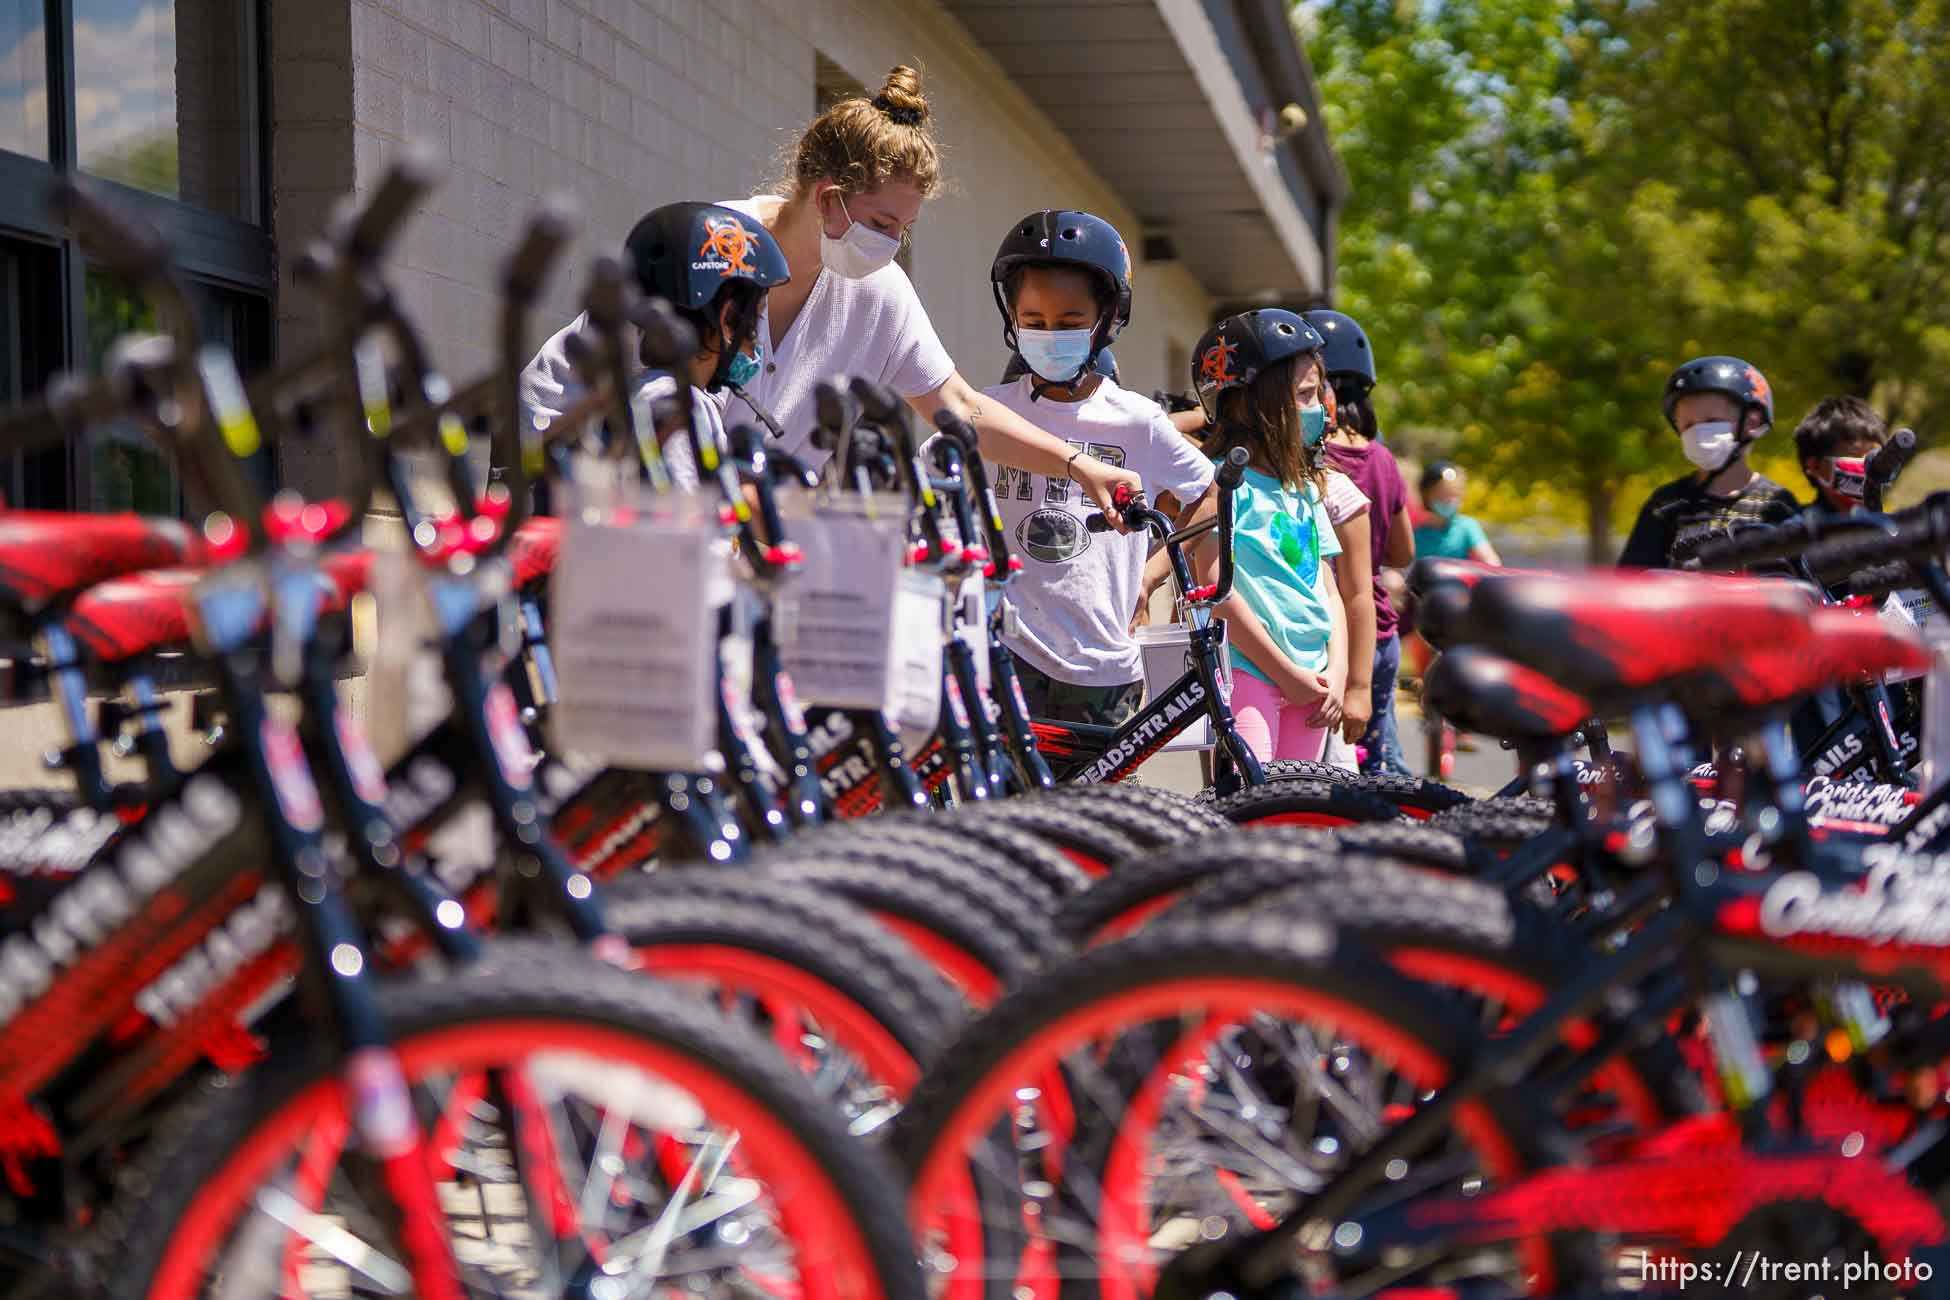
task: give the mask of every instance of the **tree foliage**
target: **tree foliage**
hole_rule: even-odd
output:
[[[1653,482],[1686,470],[1658,412],[1662,379],[1687,356],[1724,350],[1752,359],[1774,381],[1780,427],[1762,463],[1786,483],[1800,480],[1785,434],[1808,406],[1830,391],[1862,394],[1928,437],[1950,422],[1950,406],[1932,381],[1950,355],[1950,116],[1939,111],[1950,75],[1950,18],[1937,0],[1308,0],[1299,13],[1328,106],[1329,127],[1355,184],[1339,241],[1341,302],[1375,334],[1384,418],[1415,447],[1451,446],[1509,499],[1540,500],[1583,514],[1596,558],[1610,558],[1610,530]]]

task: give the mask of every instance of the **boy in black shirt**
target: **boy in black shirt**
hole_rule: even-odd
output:
[[[1797,455],[1817,497],[1802,509],[1808,514],[1847,515],[1859,509],[1863,502],[1867,459],[1887,442],[1888,430],[1882,418],[1866,402],[1852,395],[1825,398],[1804,417],[1794,432]]]
[[[1623,567],[1650,568],[1676,567],[1692,544],[1707,535],[1750,524],[1775,524],[1794,516],[1799,505],[1786,489],[1754,471],[1746,460],[1751,443],[1771,430],[1773,415],[1771,389],[1759,370],[1744,361],[1724,355],[1691,360],[1674,373],[1666,385],[1662,408],[1669,423],[1681,438],[1687,459],[1697,467],[1696,472],[1655,490],[1642,508],[1618,562]]]

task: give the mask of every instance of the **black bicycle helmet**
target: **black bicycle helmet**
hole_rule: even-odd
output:
[[[1357,379],[1362,389],[1370,388],[1377,383],[1377,374],[1370,342],[1361,326],[1351,317],[1338,311],[1323,308],[1306,311],[1302,316],[1324,339],[1323,362],[1329,380]]]
[[[1283,309],[1262,308],[1227,317],[1212,327],[1200,338],[1193,355],[1191,378],[1207,419],[1216,420],[1218,396],[1227,389],[1249,386],[1263,370],[1301,352],[1321,352],[1326,345],[1320,334],[1301,316]]]
[[[1091,368],[1114,383],[1118,382],[1117,362],[1109,346],[1098,350]],[[1007,384],[1015,381],[1030,372],[1028,366],[1018,352],[1011,355],[1000,382]]]
[[[681,309],[698,310],[708,306],[727,283],[748,283],[761,290],[786,283],[791,276],[783,252],[759,221],[723,206],[699,202],[683,202],[664,205],[643,216],[627,237],[626,249],[643,292],[662,297]]]
[[[1733,399],[1740,405],[1742,420],[1749,409],[1759,409],[1763,414],[1763,433],[1773,425],[1774,409],[1771,388],[1763,374],[1751,364],[1736,357],[1716,355],[1693,359],[1681,366],[1668,380],[1665,387],[1662,408],[1669,425],[1676,429],[1675,408],[1681,398],[1698,393],[1720,393]]]
[[[992,294],[1004,323],[1004,341],[1013,353],[1017,337],[1004,286],[1016,271],[1031,265],[1059,265],[1084,270],[1097,280],[1112,308],[1099,318],[1093,337],[1093,360],[1129,322],[1132,303],[1132,261],[1122,238],[1111,224],[1091,214],[1072,210],[1043,210],[1029,214],[1016,223],[1002,243],[991,265]]]

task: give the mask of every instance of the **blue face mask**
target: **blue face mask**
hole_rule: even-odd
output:
[[[1433,514],[1445,523],[1452,521],[1459,511],[1459,501],[1455,500],[1430,501],[1429,507]]]
[[[1303,439],[1309,447],[1319,444],[1325,436],[1327,425],[1327,415],[1325,406],[1320,404],[1299,407]]]
[[[761,364],[755,356],[739,350],[733,354],[729,364],[726,376],[729,383],[743,389],[760,374]]]
[[[1017,333],[1017,350],[1032,372],[1047,383],[1069,383],[1079,378],[1091,355],[1094,328],[1064,330],[1019,329]]]

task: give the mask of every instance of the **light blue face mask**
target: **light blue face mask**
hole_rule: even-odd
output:
[[[1301,429],[1304,441],[1310,447],[1319,444],[1325,436],[1327,425],[1327,415],[1326,408],[1322,403],[1300,407]]]
[[[757,357],[739,350],[733,354],[728,367],[726,378],[730,384],[740,388],[745,387],[760,374],[761,364]]]
[[[1078,378],[1091,357],[1094,328],[1065,330],[1018,329],[1017,334],[1017,350],[1032,372],[1048,383],[1068,383]]]

